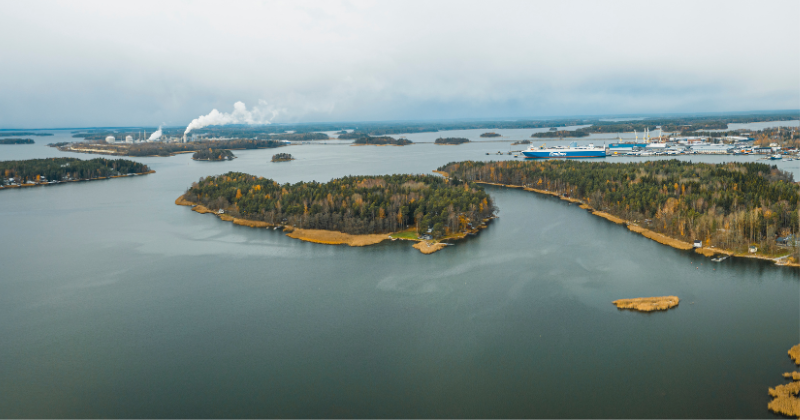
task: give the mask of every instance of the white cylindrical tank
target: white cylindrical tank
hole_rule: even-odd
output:
[[[132,136],[131,135],[127,135],[129,136],[126,136],[125,141],[127,143],[133,143],[134,140]]]
[[[115,141],[115,137],[113,136],[107,136],[105,140],[108,143],[114,143]]]

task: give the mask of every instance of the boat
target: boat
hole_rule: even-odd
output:
[[[781,160],[782,158],[783,157],[779,154],[774,154],[776,155],[772,155],[768,158],[771,160]]]
[[[604,147],[597,147],[592,144],[585,146],[578,146],[577,142],[573,142],[567,147],[563,146],[547,147],[543,145],[537,148],[531,145],[527,150],[521,152],[527,158],[549,159],[556,158],[606,158],[606,151]]]
[[[728,255],[723,255],[725,256],[721,256],[714,258],[712,258],[711,261],[716,262],[720,262],[728,258]]]

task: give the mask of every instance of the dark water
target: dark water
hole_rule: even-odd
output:
[[[426,257],[401,240],[364,248],[310,244],[288,238],[277,232],[236,226],[173,204],[175,199],[198,177],[236,169],[286,182],[328,179],[348,174],[425,173],[449,161],[490,158],[485,151],[508,150],[508,144],[477,143],[454,147],[420,144],[407,147],[291,146],[296,162],[269,164],[273,150],[239,151],[234,162],[193,162],[188,155],[140,159],[158,172],[147,176],[0,192],[0,417],[769,417],[767,388],[786,382],[780,375],[794,367],[785,352],[800,341],[800,273],[759,261],[728,260],[719,263],[658,244],[552,197],[490,187],[501,216],[478,236]],[[665,313],[643,314],[616,310],[612,299],[667,294],[680,296],[681,305]],[[39,144],[0,149],[0,159],[63,155]]]

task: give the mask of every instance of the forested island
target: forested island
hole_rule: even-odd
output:
[[[47,159],[35,159],[15,161],[0,161],[0,188],[54,184],[63,182],[92,180],[152,173],[149,167],[141,163],[123,159],[111,159],[99,158],[88,160],[83,160],[75,158],[49,158]]]
[[[564,130],[558,130],[546,132],[535,133],[530,136],[533,138],[576,138],[589,136],[589,132],[585,129],[579,129],[574,131]]]
[[[0,145],[24,144],[34,144],[34,141],[32,139],[18,138],[0,138]]]
[[[443,145],[459,145],[470,141],[466,138],[458,138],[454,137],[442,138],[440,137],[435,140],[434,144]]]
[[[0,137],[11,137],[34,136],[53,136],[53,133],[34,132],[16,131],[0,131]]]
[[[172,156],[178,153],[186,153],[209,149],[226,149],[230,150],[245,149],[278,148],[286,144],[276,140],[259,140],[237,139],[231,140],[201,141],[182,143],[171,143],[159,142],[126,144],[128,143],[111,144],[100,142],[79,142],[69,143],[58,146],[59,150],[65,151],[126,156]]]
[[[480,137],[485,138],[492,138],[501,137],[501,135],[497,133],[493,132],[489,132],[485,133],[481,133]]]
[[[293,156],[291,154],[287,153],[281,153],[273,155],[271,161],[274,162],[284,162],[294,160]]]
[[[396,139],[386,136],[377,137],[367,136],[365,137],[360,137],[355,139],[353,143],[355,145],[389,145],[402,146],[412,144],[414,143],[404,138]]]
[[[193,154],[192,159],[196,160],[215,161],[219,161],[232,160],[236,157],[230,150],[226,149],[214,149],[210,148],[197,151]]]
[[[759,256],[771,258],[790,255],[789,264],[798,262],[798,248],[794,246],[798,231],[798,200],[800,187],[789,173],[764,163],[735,163],[717,164],[695,163],[671,160],[628,163],[583,162],[577,161],[547,161],[459,162],[446,165],[438,169],[459,182],[479,182],[522,187],[527,190],[554,195],[579,204],[599,215],[660,242],[684,249],[691,249],[695,240],[701,242],[702,248],[699,252],[709,256],[719,253],[740,255],[757,252]]]
[[[519,140],[521,141],[516,141],[510,144],[513,145],[527,145],[531,144],[531,141],[529,140]]]
[[[434,240],[464,237],[469,233],[474,233],[491,218],[496,210],[490,196],[479,185],[458,181],[450,181],[438,176],[422,175],[349,176],[332,180],[326,183],[310,182],[279,184],[273,180],[237,172],[230,172],[223,175],[207,177],[192,185],[175,203],[185,205],[196,205],[195,210],[202,213],[213,212],[234,223],[257,227],[281,226],[294,237],[315,242],[353,244],[352,239],[367,235],[365,244],[376,243],[388,238],[388,233],[414,232],[401,237],[414,240],[425,234]],[[343,240],[335,242],[336,235],[345,235]]]

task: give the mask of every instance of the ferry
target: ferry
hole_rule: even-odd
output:
[[[606,158],[606,151],[604,147],[597,147],[592,144],[585,146],[578,146],[576,142],[571,142],[568,148],[564,146],[546,147],[543,145],[537,148],[531,146],[526,150],[521,153],[527,158],[551,159],[556,158]]]

